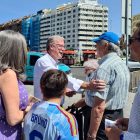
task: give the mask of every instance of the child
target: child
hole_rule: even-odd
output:
[[[43,100],[35,104],[28,113],[25,118],[24,125],[24,132],[26,140],[35,140],[35,137],[41,140],[79,140],[79,136],[78,132],[77,123],[75,117],[70,114],[62,108],[61,109],[60,104],[61,96],[65,95],[67,90],[66,89],[68,82],[67,76],[66,75],[63,71],[55,69],[51,69],[44,73],[42,77],[40,83],[41,91],[43,95]]]

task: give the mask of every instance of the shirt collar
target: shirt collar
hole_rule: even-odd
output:
[[[40,102],[51,105],[52,106],[60,106],[60,105],[56,103],[43,100],[40,101]]]
[[[118,56],[117,53],[113,52],[111,53],[110,53],[101,58],[98,62],[99,66],[100,65],[107,59],[114,56]]]
[[[58,61],[55,61],[47,52],[46,56],[47,54],[49,58],[54,65],[57,66]]]

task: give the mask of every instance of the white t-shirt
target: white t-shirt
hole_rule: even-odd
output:
[[[34,67],[34,96],[42,100],[43,98],[43,96],[41,92],[40,85],[40,80],[43,74],[50,69],[58,69],[58,66],[56,61],[47,53],[47,54],[42,57],[38,59]],[[69,88],[74,91],[78,91],[80,88],[83,82],[82,80],[77,79],[70,76],[68,76],[68,88]],[[61,106],[64,102],[64,96],[62,96],[60,104]]]

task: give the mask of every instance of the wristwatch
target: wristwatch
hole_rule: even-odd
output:
[[[120,135],[120,140],[123,140],[124,136],[124,130]]]
[[[96,137],[92,137],[89,133],[87,133],[87,137],[92,139],[96,139]]]

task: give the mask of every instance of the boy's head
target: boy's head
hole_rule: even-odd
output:
[[[57,98],[61,97],[66,90],[68,84],[68,80],[67,76],[63,71],[55,69],[51,69],[49,70],[42,75],[40,82],[40,86],[44,96],[47,98]]]

